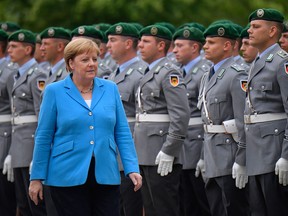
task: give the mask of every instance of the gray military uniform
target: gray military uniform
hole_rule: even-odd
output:
[[[112,72],[112,70],[102,62],[100,61],[98,65],[97,77],[105,79],[108,79],[110,75]]]
[[[29,167],[30,163],[32,160],[32,156],[34,145],[34,136],[37,125],[37,121],[27,122],[27,120],[20,118],[29,116],[30,120],[37,118],[40,108],[40,103],[41,85],[43,85],[47,77],[43,72],[39,70],[39,67],[37,63],[34,63],[24,74],[14,81],[15,77],[15,74],[13,74],[9,77],[10,81],[8,82],[14,82],[14,84],[12,88],[10,93],[12,109],[12,117],[14,120],[12,123],[12,140],[10,149],[9,153],[12,157],[12,168]]]
[[[13,70],[7,67],[8,63],[4,60],[0,65],[0,144],[1,142],[0,149],[0,169],[3,169],[3,164],[5,159],[8,154],[11,142],[11,132],[12,128],[11,123],[11,114],[10,101],[8,92],[9,86],[8,78],[13,71]]]
[[[198,98],[200,87],[202,77],[205,72],[209,71],[209,67],[206,60],[202,59],[192,67],[185,77],[184,79],[187,89],[187,95],[189,103],[190,111],[190,117],[188,129],[186,137],[184,142],[182,154],[183,160],[183,169],[195,169],[197,163],[200,158],[201,153],[203,145],[204,133],[203,125],[201,117],[201,111],[197,107]]]
[[[141,79],[139,86],[137,101],[137,114],[164,114],[169,115],[170,122],[157,121],[157,117],[155,122],[143,122],[136,119],[136,124],[134,130],[134,137],[136,148],[138,155],[139,165],[155,166],[155,159],[160,150],[167,154],[175,157],[174,163],[181,163],[179,157],[182,146],[187,131],[189,116],[189,109],[188,100],[186,95],[187,91],[180,71],[176,69],[173,65],[167,58],[163,58]],[[172,78],[178,78],[179,84],[174,87],[171,83]]]
[[[205,125],[222,125],[223,121],[235,119],[239,138],[240,141],[239,146],[245,147],[245,139],[243,115],[245,103],[245,91],[241,87],[241,82],[247,80],[247,72],[234,62],[233,57],[227,59],[215,73],[209,81],[209,75],[208,73],[203,76],[203,91],[199,100],[206,102],[208,113],[208,118],[207,118],[204,105],[202,103],[202,118]],[[236,154],[238,147],[237,143],[233,138],[231,134],[225,133],[210,133],[204,132],[204,158],[206,170],[206,177],[211,178],[228,175],[232,175],[232,166],[235,161],[239,164],[243,166],[245,165],[245,151],[240,147],[237,156]]]
[[[66,69],[66,65],[64,61],[59,67],[57,71],[53,73],[50,77],[48,77],[45,84],[46,86],[51,83],[56,82],[63,79],[69,74]]]
[[[284,137],[288,135],[287,117],[284,113],[288,114],[288,106],[287,102],[288,94],[288,54],[277,44],[274,48],[260,58],[251,69],[247,85],[248,87],[248,96],[246,100],[245,115],[256,116],[253,114],[275,114],[280,113],[284,114],[284,119],[262,122],[258,123],[246,124],[246,133],[247,147],[246,151],[247,159],[247,169],[248,175],[256,175],[274,172],[277,160],[281,157],[288,160],[288,143],[287,138]]]
[[[104,59],[103,58],[100,62],[99,60],[99,64],[102,63],[108,67],[108,69],[109,67],[111,71],[115,71],[117,68],[117,63],[113,59],[110,54],[109,54],[105,56]]]

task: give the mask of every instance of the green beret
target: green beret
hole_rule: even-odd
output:
[[[115,24],[110,27],[105,33],[108,38],[108,35],[115,35],[128,36],[137,38],[139,37],[139,33],[137,29],[134,25],[127,23],[120,22],[120,23]]]
[[[19,30],[20,30],[20,26],[17,24],[13,22],[4,22],[2,23],[1,24],[1,29],[5,31],[6,32],[13,32]]]
[[[103,38],[103,33],[94,26],[90,26],[86,25],[84,26],[80,26],[76,28],[71,32],[71,36],[74,37],[80,36],[84,36],[96,39],[98,39],[102,40]]]
[[[167,28],[163,26],[159,25],[151,25],[146,27],[145,27],[140,31],[139,35],[140,37],[145,35],[146,36],[152,36],[161,38],[166,39],[171,41],[172,39],[172,35],[171,31]]]
[[[94,25],[96,29],[103,31],[101,32],[106,32],[111,26],[111,24],[105,23],[99,23]]]
[[[226,19],[219,19],[221,20],[217,20],[211,23],[210,26],[212,25],[221,24],[229,24],[234,23],[230,20]]]
[[[62,39],[71,40],[71,36],[69,32],[65,29],[61,27],[49,27],[47,28],[40,33],[41,39],[48,38],[55,38]]]
[[[0,41],[7,41],[8,38],[8,34],[4,31],[0,29]]]
[[[11,41],[12,41],[28,43],[35,44],[36,42],[36,38],[34,33],[29,30],[22,29],[17,31],[16,31],[11,34],[8,38],[9,43]]]
[[[232,25],[230,24],[220,24],[222,23],[218,24],[211,25],[205,30],[204,35],[205,39],[207,37],[222,37],[231,39],[235,40],[240,37],[239,36],[237,29]]]
[[[249,38],[249,33],[246,31],[250,28],[250,24],[249,24],[241,31],[240,38],[244,39],[242,38]]]
[[[183,28],[187,28],[194,27],[202,31],[203,32],[204,32],[206,28],[205,29],[204,25],[201,24],[196,22],[192,22],[190,23],[185,23],[178,27],[178,30]]]
[[[283,23],[284,19],[284,16],[278,11],[274,9],[268,8],[269,9],[261,8],[263,9],[258,9],[251,13],[249,17],[249,22],[250,22],[254,20],[262,20],[278,22]]]
[[[154,25],[158,25],[168,28],[172,34],[174,34],[176,30],[175,26],[170,23],[166,22],[156,22],[158,23],[154,23]]]
[[[175,32],[175,35],[174,33],[173,38],[174,42],[176,39],[189,40],[197,41],[201,43],[204,43],[205,41],[205,39],[203,35],[203,32],[198,29],[194,27],[189,27],[191,28],[183,28]]]

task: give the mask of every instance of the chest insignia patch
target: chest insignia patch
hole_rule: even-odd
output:
[[[288,62],[284,64],[284,68],[287,75],[288,74]]]
[[[247,80],[240,80],[240,84],[241,88],[244,92],[247,92]]]
[[[43,91],[44,89],[45,84],[45,80],[37,80],[37,86],[39,90]]]

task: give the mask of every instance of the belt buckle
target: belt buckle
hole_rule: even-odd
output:
[[[244,121],[246,124],[250,124],[251,123],[251,119],[250,115],[244,115]]]

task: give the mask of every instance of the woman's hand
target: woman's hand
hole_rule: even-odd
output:
[[[133,183],[135,187],[134,186],[134,190],[135,192],[141,188],[142,184],[142,176],[138,173],[131,173],[130,172],[129,177]]]
[[[38,205],[39,199],[37,198],[40,198],[40,200],[43,200],[43,186],[41,181],[39,180],[33,180],[30,182],[29,189],[29,195],[31,199],[35,204],[36,205]]]

